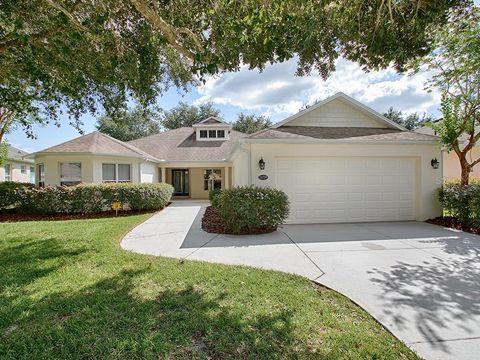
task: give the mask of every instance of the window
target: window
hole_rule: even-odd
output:
[[[102,180],[104,183],[129,182],[131,181],[131,168],[130,164],[102,164]]]
[[[45,183],[45,177],[44,164],[39,164],[37,165],[38,173],[37,171],[38,186],[40,187],[44,187]]]
[[[118,181],[121,182],[129,182],[131,181],[131,177],[130,164],[119,164],[117,165],[118,169]]]
[[[221,129],[223,130],[211,129],[204,129],[200,130],[197,130],[197,139],[207,139],[211,140],[218,139],[226,139],[227,134],[225,129]]]
[[[60,163],[60,184],[63,186],[71,186],[79,184],[82,180],[81,173],[81,163]]]
[[[204,189],[205,191],[209,191],[215,189],[221,189],[221,170],[219,169],[205,169],[204,172]]]
[[[33,184],[35,184],[35,169],[34,167],[30,167],[30,182]]]
[[[116,182],[116,168],[115,164],[102,164],[102,181],[105,183],[112,182]]]
[[[26,165],[22,165],[21,164],[20,169],[21,174],[26,174]]]
[[[11,166],[10,164],[6,164],[4,167],[5,173],[5,181],[11,181]]]

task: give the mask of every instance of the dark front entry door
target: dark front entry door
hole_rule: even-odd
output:
[[[172,170],[172,184],[174,188],[174,195],[181,196],[188,196],[189,194],[189,170],[185,170],[181,169],[183,170]]]

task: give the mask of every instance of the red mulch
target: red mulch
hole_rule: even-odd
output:
[[[0,222],[11,222],[34,221],[56,221],[65,220],[88,219],[106,218],[123,217],[137,215],[141,214],[152,213],[152,211],[119,211],[117,216],[114,211],[107,211],[109,212],[93,213],[63,214],[21,214],[13,212],[0,212]]]
[[[276,230],[275,228],[265,227],[256,228],[249,231],[247,230],[239,232],[233,232],[226,228],[222,222],[215,209],[211,206],[207,207],[204,215],[202,219],[202,229],[207,232],[212,233],[223,234],[244,235],[261,234],[270,233]]]
[[[426,222],[438,225],[445,227],[456,229],[475,234],[479,234],[480,236],[480,227],[470,227],[463,224],[453,217],[438,217],[436,218],[427,220]]]

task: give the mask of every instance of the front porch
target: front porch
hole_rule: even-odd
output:
[[[174,186],[174,199],[208,199],[209,191],[213,189],[223,189],[232,187],[233,169],[232,165],[226,166],[210,165],[194,166],[176,166],[162,167],[159,170],[159,178],[160,182],[165,182]]]

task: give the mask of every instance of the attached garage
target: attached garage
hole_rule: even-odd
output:
[[[424,220],[441,215],[441,207],[438,201],[438,190],[443,181],[442,176],[441,151],[437,137],[408,131],[364,105],[343,94],[339,93],[277,124],[272,128],[263,130],[240,140],[243,144],[240,150],[249,156],[249,184],[281,189],[288,195],[291,209],[287,223],[316,223]],[[259,167],[260,158],[265,166]]]
[[[399,158],[377,157],[315,157],[295,158],[277,158],[276,163],[276,187],[286,192],[289,197],[291,210],[288,222],[293,223],[319,223],[342,222],[386,221],[414,220],[416,215],[416,159],[411,157]]]

